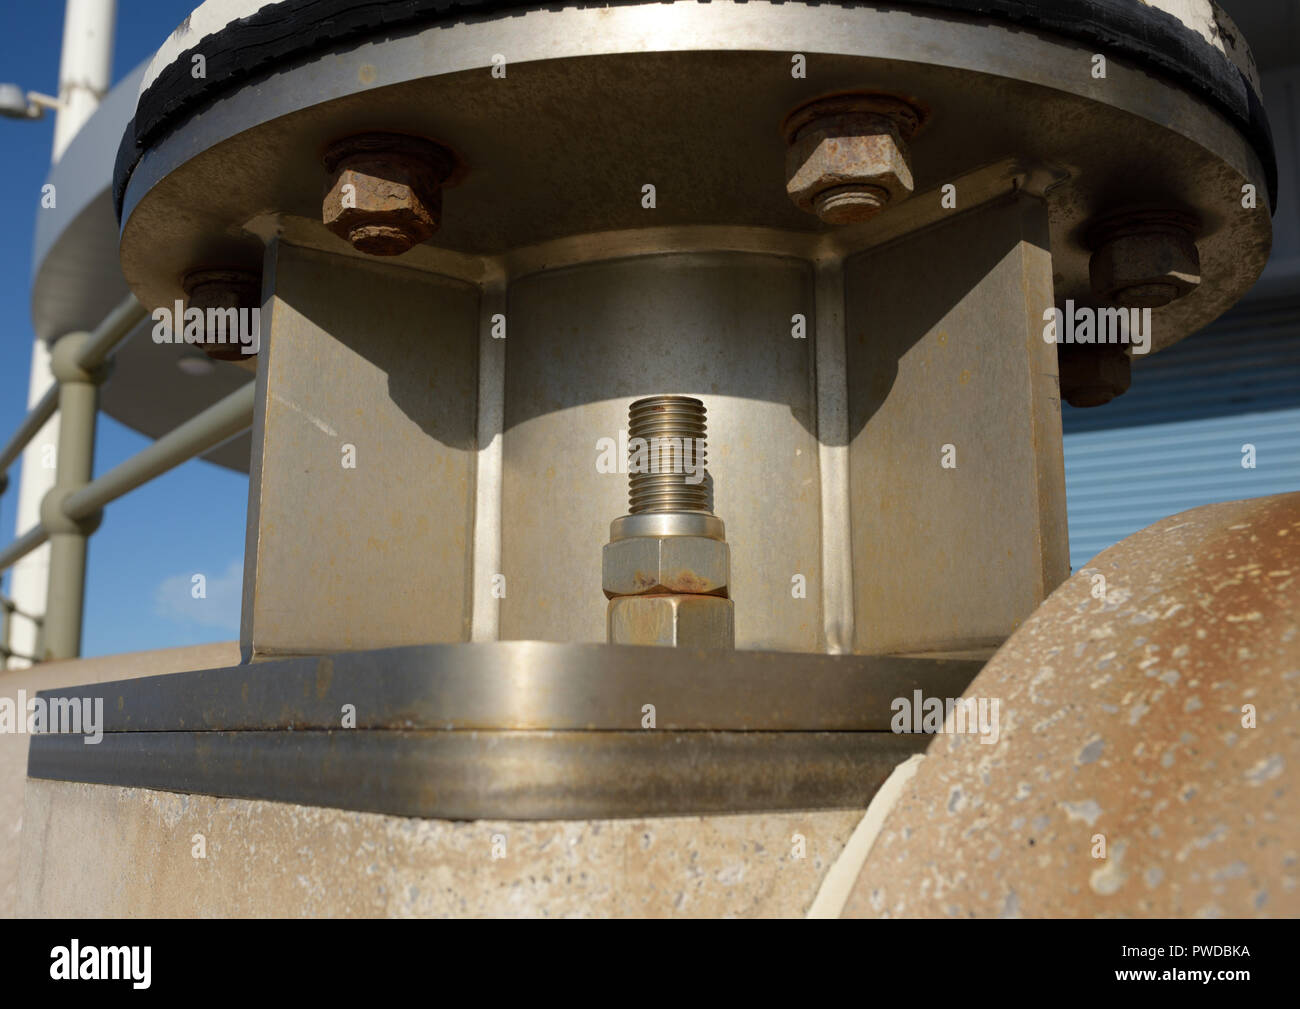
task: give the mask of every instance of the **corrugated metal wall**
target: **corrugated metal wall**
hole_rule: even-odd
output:
[[[1235,311],[1216,324],[1159,354],[1135,360],[1131,391],[1102,407],[1082,411],[1063,405],[1065,460],[1072,569],[1079,569],[1104,548],[1158,519],[1201,504],[1300,490],[1300,306]],[[1244,445],[1255,446],[1255,469],[1243,467]]]

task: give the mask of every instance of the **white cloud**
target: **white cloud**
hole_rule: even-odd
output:
[[[238,632],[240,623],[243,569],[242,561],[237,560],[231,562],[223,573],[216,574],[206,571],[195,571],[167,577],[159,586],[155,594],[155,613],[158,617],[178,623],[220,628]],[[194,575],[204,575],[204,598],[194,598]]]

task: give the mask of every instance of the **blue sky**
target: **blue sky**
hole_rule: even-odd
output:
[[[90,541],[83,647],[86,656],[232,639],[238,636],[239,592],[248,478],[196,460],[175,469],[107,507],[102,526]],[[0,119],[0,148],[6,152],[6,180],[0,188],[0,219],[10,223],[0,235],[0,319],[0,442],[14,431],[25,411],[32,339],[29,298],[33,237],[41,186],[49,167],[53,116],[33,122]],[[0,80],[48,94],[56,94],[64,5],[57,0],[26,4],[5,0],[5,31],[0,34]],[[114,83],[156,50],[171,32],[198,4],[199,0],[119,0],[113,71]],[[101,473],[143,449],[149,440],[100,414],[94,471]],[[0,545],[14,538],[19,463],[9,469],[10,487],[0,499]],[[194,600],[189,589],[195,572],[206,576],[207,599]]]

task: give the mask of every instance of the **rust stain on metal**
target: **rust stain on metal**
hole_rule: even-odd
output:
[[[606,598],[630,595],[657,594],[694,594],[727,596],[729,592],[729,552],[726,543],[704,537],[672,536],[660,538],[641,537],[609,544],[604,548],[602,564],[602,583]],[[645,566],[646,562],[656,562],[654,567]]]
[[[333,662],[331,657],[327,655],[321,657],[317,663],[315,688],[317,699],[323,699],[329,691],[333,676]]]
[[[924,118],[915,104],[887,94],[838,95],[809,103],[788,116],[783,128],[787,143],[786,162],[787,193],[797,206],[836,226],[869,220],[889,203],[904,200],[914,189],[907,144]]]
[[[664,574],[664,587],[672,592],[688,594],[712,594],[719,591],[726,591],[724,586],[721,590],[715,581],[708,577],[702,576],[689,569],[681,569]]]
[[[400,134],[371,133],[348,137],[331,145],[323,159],[330,178],[322,204],[322,220],[326,227],[362,252],[379,256],[399,255],[432,236],[440,225],[442,190],[456,176],[458,161],[450,150],[427,139]]]

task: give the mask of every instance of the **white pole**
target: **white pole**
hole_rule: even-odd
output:
[[[56,114],[52,161],[57,162],[72,139],[99,105],[110,86],[116,7],[116,0],[67,0],[66,4],[58,96],[61,105]]]
[[[67,0],[59,78],[60,109],[56,110],[52,162],[57,162],[74,136],[95,111],[110,85],[116,9],[116,0]],[[30,530],[39,520],[40,501],[54,483],[59,424],[57,413],[38,433],[22,456],[17,511],[16,536]],[[12,568],[10,594],[19,609],[29,613],[44,614],[49,570],[49,545],[30,554]],[[28,409],[35,405],[54,381],[49,369],[49,350],[39,338],[33,345],[29,386]],[[18,653],[35,655],[37,650],[36,628],[30,621],[14,615],[11,625],[11,647]],[[25,667],[29,663],[15,658],[8,661],[11,668]],[[102,156],[112,159],[114,152],[102,152]]]

